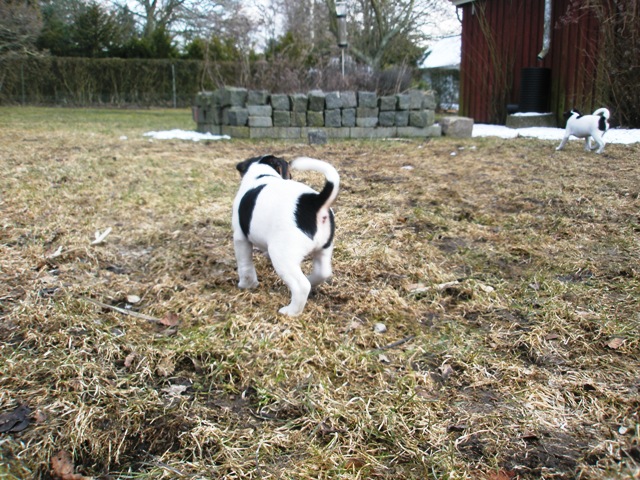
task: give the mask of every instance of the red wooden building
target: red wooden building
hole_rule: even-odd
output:
[[[597,86],[602,69],[598,68],[600,29],[598,20],[590,11],[580,8],[580,2],[573,0],[450,0],[462,13],[462,45],[460,75],[460,114],[474,118],[476,123],[505,123],[508,105],[512,110],[519,106],[519,111],[536,111],[521,106],[528,103],[530,95],[543,95],[536,100],[547,106],[546,112],[555,112],[559,126],[563,125],[562,112],[575,107],[587,113],[602,105]]]

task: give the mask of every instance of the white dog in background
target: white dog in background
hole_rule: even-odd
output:
[[[291,303],[278,311],[282,314],[293,316],[298,315],[303,311],[311,288],[327,280],[332,274],[331,261],[335,228],[334,216],[330,207],[337,197],[340,179],[336,168],[323,161],[304,157],[296,158],[289,164],[284,160],[271,155],[252,158],[238,164],[236,169],[243,175],[240,187],[234,201],[232,219],[234,244],[240,288],[254,288],[259,284],[252,257],[253,248],[267,252],[276,271],[291,291]],[[308,186],[290,179],[289,167],[298,170],[312,170],[325,174],[326,180],[323,190],[319,193]],[[302,260],[309,255],[313,260],[313,268],[308,278],[304,275],[301,268]]]
[[[603,153],[605,143],[602,137],[609,128],[610,111],[605,108],[599,108],[591,115],[582,115],[578,110],[572,109],[564,114],[567,122],[564,136],[560,144],[555,150],[559,150],[563,149],[571,135],[585,139],[585,150],[589,151],[593,150],[591,141],[594,140],[598,146],[597,154]]]

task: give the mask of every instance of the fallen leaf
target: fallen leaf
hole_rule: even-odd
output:
[[[359,458],[349,458],[345,463],[345,469],[360,469],[364,467],[365,465],[365,461]]]
[[[454,370],[449,364],[445,364],[438,368],[440,369],[442,379],[445,381],[452,375],[454,374]]]
[[[621,347],[624,343],[627,340],[621,337],[613,337],[608,341],[606,345],[610,348],[613,349],[617,349]]]
[[[51,475],[54,479],[65,480],[89,480],[89,477],[86,477],[80,474],[75,474],[74,471],[75,467],[71,456],[68,452],[61,450],[51,458]]]
[[[391,362],[388,356],[384,354],[380,354],[379,356],[378,354],[378,359],[381,363],[390,364]]]
[[[412,293],[420,293],[424,292],[428,290],[428,287],[421,283],[416,283],[412,284],[406,285],[405,289],[409,292]]]
[[[47,420],[47,416],[46,413],[40,410],[36,410],[33,416],[35,422],[38,423],[43,423]]]
[[[126,357],[124,362],[124,366],[128,368],[131,367],[132,364],[134,359],[135,359],[136,354],[132,352]]]
[[[486,477],[486,480],[509,480],[513,479],[516,475],[515,471],[509,470],[499,470],[501,471],[489,473]]]
[[[51,476],[59,478],[63,478],[68,475],[73,474],[75,468],[70,454],[63,450],[62,449],[51,458]]]
[[[169,327],[178,325],[179,321],[179,317],[175,314],[170,312],[165,315],[160,321],[160,323],[164,325]]]
[[[29,417],[31,413],[31,409],[28,406],[23,404],[15,408],[13,411],[0,415],[0,433],[20,432],[28,427],[30,423]]]
[[[172,358],[166,357],[161,359],[158,363],[156,367],[156,373],[163,377],[167,377],[173,373],[175,369],[175,364]]]
[[[483,283],[478,283],[478,285],[479,289],[486,293],[491,293],[495,291],[495,288],[489,285],[481,284]]]
[[[167,393],[172,396],[179,396],[183,394],[189,387],[185,385],[169,385],[169,386],[162,389],[163,392]]]

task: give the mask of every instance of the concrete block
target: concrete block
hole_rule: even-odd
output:
[[[404,111],[405,110],[409,110],[410,106],[410,96],[406,94],[398,94],[397,96],[396,94],[397,102],[397,109],[400,110]]]
[[[306,112],[308,107],[308,99],[307,95],[303,94],[295,94],[291,95],[290,94],[291,111],[296,112]]]
[[[434,125],[425,128],[407,127],[397,127],[397,136],[403,138],[415,138],[434,137],[441,136],[441,129],[440,125]]]
[[[468,138],[472,137],[474,121],[472,118],[464,117],[447,117],[441,118],[439,122],[442,130],[442,134],[446,136],[460,138]]]
[[[341,109],[334,109],[332,110],[325,110],[324,115],[324,125],[327,127],[341,127],[342,121]]]
[[[224,125],[237,126],[246,126],[248,121],[249,114],[247,109],[243,107],[225,107],[222,112],[222,122]]]
[[[247,108],[249,116],[260,117],[272,117],[273,108],[269,105],[248,105]]]
[[[390,127],[395,125],[396,112],[394,111],[381,111],[378,118],[379,118],[379,125],[382,127]]]
[[[341,122],[342,127],[356,127],[356,108],[343,108],[342,111],[342,124]]]
[[[338,109],[342,108],[342,100],[340,92],[330,92],[326,94],[325,101],[325,109],[328,110]]]
[[[377,108],[378,104],[376,92],[371,92],[359,91],[358,94],[358,106],[365,108]]]
[[[291,112],[291,126],[294,127],[303,127],[307,126],[307,114],[306,110],[301,112],[299,111],[295,111]]]
[[[408,90],[409,102],[409,110],[418,110],[422,109],[423,97],[423,92],[420,90]]]
[[[328,136],[326,131],[322,130],[308,130],[308,140],[309,144],[315,144],[322,145],[328,143]]]
[[[350,128],[344,128],[340,127],[338,128],[325,128],[324,130],[327,134],[330,139],[346,139],[350,138]]]
[[[428,120],[427,116],[427,112],[423,110],[411,110],[409,113],[409,126],[411,126],[419,128],[423,128],[427,126]]]
[[[274,139],[297,140],[301,138],[301,128],[297,127],[274,127],[270,128],[250,128],[250,138],[255,139],[268,139],[272,138]]]
[[[274,110],[287,111],[291,111],[290,100],[289,95],[283,94],[272,94],[270,98],[271,104]]]
[[[429,110],[435,110],[437,105],[434,92],[430,91],[428,92],[423,92],[423,94],[422,109]]]
[[[246,102],[247,106],[256,105],[267,105],[269,98],[269,92],[266,90],[249,90],[248,93]]]
[[[220,103],[222,107],[243,107],[245,106],[248,93],[247,89],[243,88],[233,87],[225,87],[219,90],[220,99]]]
[[[249,116],[248,123],[249,127],[255,127],[260,128],[273,127],[273,121],[271,117],[257,116]]]
[[[274,110],[273,115],[273,123],[274,127],[287,127],[291,126],[291,112],[289,111],[278,110]]]
[[[399,127],[405,127],[409,125],[409,111],[407,110],[403,110],[401,111],[396,111],[395,114],[395,125]]]
[[[341,92],[342,104],[342,108],[356,108],[357,106],[357,97],[355,92],[353,91],[344,91],[346,92]]]
[[[356,122],[356,126],[359,127],[376,127],[378,124],[378,118],[377,116],[375,117],[357,117]]]
[[[557,128],[556,116],[552,113],[543,113],[533,114],[527,113],[526,115],[518,114],[508,115],[506,121],[506,126],[510,128],[548,127]]]
[[[324,127],[324,111],[313,111],[309,110],[307,113],[307,125],[311,127]]]
[[[315,90],[308,93],[308,110],[316,112],[323,112],[325,108],[325,102],[326,94],[319,90]]]
[[[263,130],[261,129],[251,129],[248,127],[231,126],[227,125],[222,125],[220,134],[227,135],[233,138],[250,138],[250,130]]]
[[[249,138],[254,139],[277,139],[277,129],[273,127],[266,127],[264,128],[249,128]]]
[[[397,98],[394,94],[393,96],[383,96],[379,98],[379,107],[380,111],[395,111],[397,104]]]
[[[356,114],[358,118],[363,117],[377,117],[379,113],[379,109],[377,108],[365,107],[358,107],[356,110]]]
[[[375,139],[390,138],[395,137],[397,132],[395,127],[384,127],[370,128],[356,127],[350,129],[351,138],[358,139]]]
[[[435,124],[435,112],[432,110],[420,110],[418,111],[409,111],[409,126],[413,126],[417,127],[422,128]]]
[[[216,135],[220,135],[221,131],[221,127],[219,125],[215,125],[199,123],[197,125],[196,131],[200,133],[210,133]]]

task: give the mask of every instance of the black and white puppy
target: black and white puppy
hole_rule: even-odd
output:
[[[598,146],[597,154],[602,153],[606,144],[601,136],[609,129],[609,123],[610,113],[608,109],[604,108],[599,108],[591,115],[583,115],[577,110],[573,109],[563,114],[567,121],[564,137],[556,150],[561,150],[566,144],[571,135],[585,139],[585,150],[589,151],[593,150],[591,141],[594,140]]]
[[[324,161],[304,157],[296,158],[289,164],[284,160],[271,155],[248,159],[238,164],[237,169],[242,176],[240,187],[234,201],[232,218],[234,246],[236,257],[240,288],[254,288],[259,284],[252,257],[252,248],[267,252],[276,271],[291,291],[291,303],[278,311],[282,314],[296,316],[302,312],[311,288],[327,280],[332,274],[331,261],[335,228],[334,215],[330,207],[337,197],[340,179],[336,169]],[[305,184],[291,180],[289,168],[300,170],[310,170],[322,173],[327,178],[321,192],[317,192]],[[303,273],[300,265],[306,256],[311,256],[313,260],[312,271],[307,278]]]

